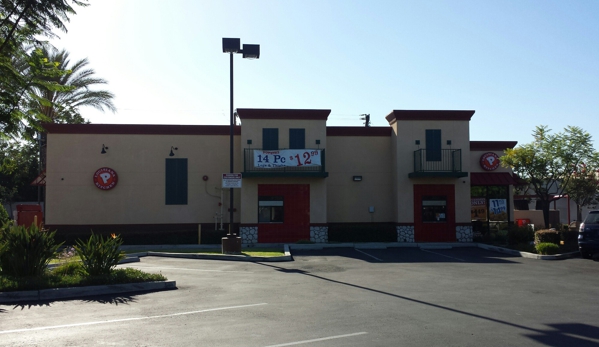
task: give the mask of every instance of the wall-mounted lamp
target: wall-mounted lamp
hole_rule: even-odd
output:
[[[452,141],[450,140],[448,140],[446,141],[447,145],[451,145],[452,143]]]
[[[106,154],[106,150],[109,148],[107,147],[103,144],[102,147],[101,154]]]
[[[415,140],[415,145],[420,145],[420,140]]]
[[[174,150],[178,150],[178,147],[171,146],[171,148],[169,156],[171,156],[171,157],[175,155],[173,151]]]
[[[250,139],[248,139],[247,142],[248,145],[251,145],[252,144],[252,140]]]
[[[315,143],[318,145],[320,144],[320,140],[318,139],[314,141],[316,142]]]
[[[358,181],[356,182],[362,181],[362,176],[353,176],[353,181]]]

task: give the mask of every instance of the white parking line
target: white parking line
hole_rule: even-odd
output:
[[[71,324],[51,326],[33,328],[19,329],[0,331],[0,334],[6,334],[13,333],[37,331],[55,329],[94,325],[114,323],[132,321],[136,321],[162,318],[195,314],[217,311],[228,310],[252,307],[256,306],[267,305],[267,303],[258,303],[256,304],[242,305],[209,309],[194,311],[152,316],[132,318],[128,318],[111,320],[90,322]]]
[[[376,257],[367,253],[356,248],[354,248],[355,250],[368,256],[378,261],[381,261],[382,263],[383,260]]]
[[[465,260],[458,258],[449,256],[439,253],[424,249],[420,248],[420,250],[426,252],[442,256],[448,258],[460,261],[465,261]]]
[[[356,333],[341,335],[327,337],[315,339],[300,341],[281,344],[265,346],[266,347],[279,347],[297,345],[310,343],[323,341],[342,338],[350,337],[355,336],[367,334],[367,332],[360,332]]]
[[[192,271],[209,272],[213,272],[234,273],[254,273],[250,271],[235,271],[217,270],[195,269],[187,268],[169,267],[145,265],[133,264],[129,263],[127,264],[123,264],[123,266],[128,267],[136,267],[150,269],[163,269],[184,270]]]

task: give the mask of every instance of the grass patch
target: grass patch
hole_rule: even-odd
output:
[[[87,276],[79,263],[74,262],[70,262],[51,270],[46,271],[43,275],[35,277],[30,277],[16,278],[0,275],[0,292],[36,290],[55,288],[75,287],[97,285],[104,285],[164,281],[168,279],[161,274],[151,274],[136,269],[128,268],[123,268],[112,270],[109,274],[100,276]]]

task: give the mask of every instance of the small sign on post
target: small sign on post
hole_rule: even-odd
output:
[[[242,174],[240,173],[224,173],[226,174],[222,174],[222,188],[241,188],[242,186]]]

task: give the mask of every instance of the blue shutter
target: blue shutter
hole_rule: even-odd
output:
[[[302,149],[306,148],[305,145],[305,129],[289,129],[289,148],[292,149]]]
[[[426,161],[441,161],[442,157],[441,152],[441,130],[437,129],[426,129]]]
[[[278,128],[263,128],[263,145],[262,149],[265,150],[277,150],[279,149],[278,140]]]
[[[172,158],[174,159],[166,159],[166,171],[165,178],[166,176],[165,189],[165,201],[166,205],[186,205],[188,202],[188,159]]]

